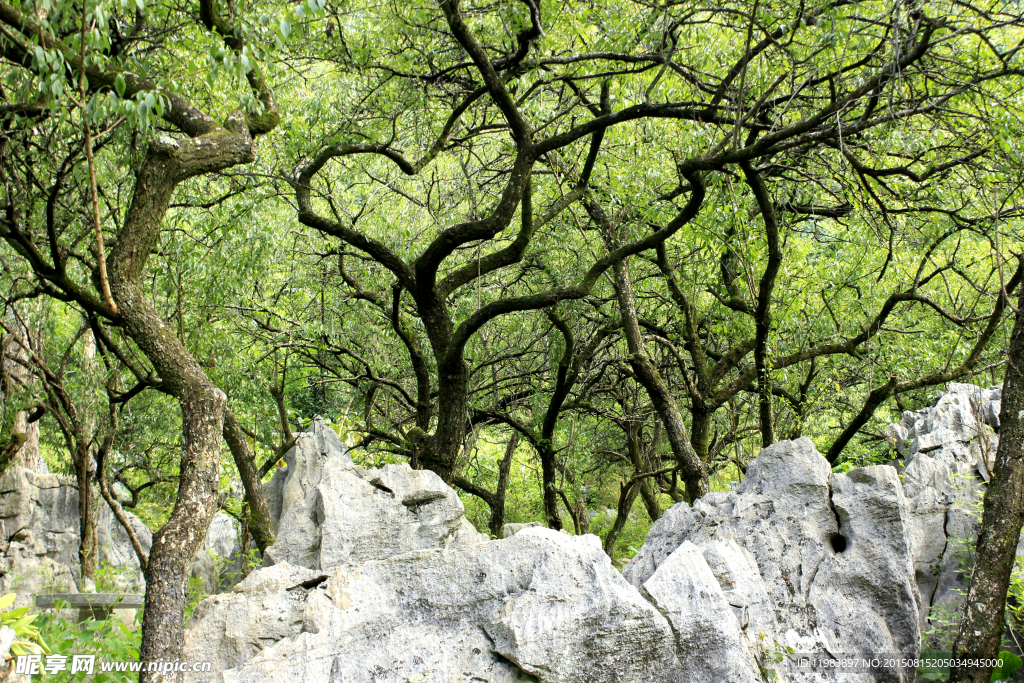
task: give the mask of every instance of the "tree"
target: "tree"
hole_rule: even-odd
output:
[[[220,452],[226,398],[154,308],[144,289],[145,266],[158,241],[173,192],[184,181],[253,160],[253,136],[269,133],[279,121],[276,105],[258,66],[252,63],[245,76],[258,103],[251,114],[232,112],[221,123],[181,95],[139,74],[148,71],[140,61],[133,71],[128,47],[146,27],[147,15],[138,11],[133,36],[118,40],[118,18],[106,23],[102,6],[76,8],[70,4],[53,13],[28,14],[7,3],[0,3],[0,21],[6,28],[3,44],[5,58],[15,69],[20,96],[42,87],[43,102],[24,101],[13,110],[32,118],[15,120],[24,148],[36,154],[34,120],[61,111],[47,132],[50,136],[68,132],[61,122],[78,113],[84,143],[72,147],[42,197],[35,194],[39,181],[30,168],[15,165],[5,158],[6,212],[1,235],[29,265],[37,278],[37,291],[80,305],[89,316],[116,324],[152,364],[157,376],[139,376],[178,399],[184,435],[175,505],[167,523],[155,534],[146,569],[147,589],[141,660],[175,659],[180,649],[187,565],[203,538],[218,504]],[[106,140],[94,145],[91,127],[105,118],[114,129],[128,116],[148,122],[152,113],[160,117],[184,137],[157,136],[146,145],[132,181],[131,200],[108,256],[101,226],[100,199],[94,153]],[[89,196],[95,233],[94,250],[88,255],[75,251],[81,240],[66,243],[75,214],[61,215],[62,190],[82,150],[88,161]],[[214,2],[204,2],[200,9],[201,26],[221,37],[237,59],[248,62],[241,29],[227,22]],[[35,225],[36,198],[45,198],[44,230]],[[68,23],[80,29],[66,42]],[[69,85],[77,81],[77,100]]]
[[[1021,530],[1024,523],[1024,400],[1024,287],[1020,287],[1014,326],[1006,353],[1007,362],[1001,400],[999,441],[992,476],[984,495],[982,520],[970,582],[964,602],[964,611],[952,653],[953,660],[995,660],[1000,652],[1007,594]],[[965,682],[980,683],[990,681],[992,666],[960,666],[950,668],[950,680],[956,683]],[[1013,292],[1014,287],[1007,285],[1006,296]]]

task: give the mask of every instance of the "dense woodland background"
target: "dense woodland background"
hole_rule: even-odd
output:
[[[5,460],[16,460],[25,418],[40,425],[42,455],[52,470],[73,474],[171,538],[186,539],[220,507],[245,520],[253,548],[267,542],[252,482],[267,478],[313,415],[325,416],[365,467],[401,461],[432,469],[457,487],[477,528],[497,534],[503,522],[537,521],[575,533],[597,533],[617,563],[631,558],[650,525],[672,504],[731,486],[764,444],[808,435],[839,471],[894,458],[884,426],[933,401],[947,382],[1002,383],[1022,246],[1022,8],[1016,1],[891,0],[585,1],[236,2],[0,0],[0,226],[6,362],[3,379]],[[182,580],[175,561],[163,558],[158,534],[149,588]]]

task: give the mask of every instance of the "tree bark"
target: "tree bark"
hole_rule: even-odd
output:
[[[447,483],[451,484],[457,459],[467,430],[468,382],[468,371],[460,351],[455,358],[441,358],[438,367],[438,390],[437,405],[443,407],[437,411],[437,426],[435,432],[428,437],[421,457],[423,465],[438,474]]]
[[[649,460],[646,456],[640,436],[638,423],[631,423],[630,429],[636,431],[636,436],[628,441],[628,452],[636,474],[639,475],[652,470]],[[650,482],[647,478],[642,478],[633,485],[639,489],[639,494],[644,503],[645,508],[652,523],[658,520],[662,515],[662,511]],[[652,440],[651,446],[652,450],[657,447],[656,440]]]
[[[1001,402],[999,442],[993,473],[984,497],[984,510],[970,583],[964,603],[965,609],[952,652],[953,659],[982,660],[994,659],[1000,650],[1002,629],[1004,624],[1006,597],[1024,517],[1024,287],[1021,287],[1014,326],[1009,345]],[[990,680],[992,667],[980,666],[962,666],[950,668],[950,683],[986,683]]]
[[[223,427],[223,413],[226,397],[212,385],[196,382],[187,387],[179,400],[182,414],[184,443],[181,459],[179,485],[174,507],[167,523],[154,536],[145,574],[147,584],[140,661],[148,662],[180,659],[189,564],[195,555],[217,510],[219,501],[220,445]],[[161,680],[153,673],[144,671],[140,676],[140,683]]]
[[[617,540],[623,529],[633,505],[639,493],[638,487],[634,485],[622,484],[620,490],[620,496],[617,508],[616,517],[611,528],[607,533],[604,542],[604,550],[610,559],[614,561],[615,553],[615,547]]]
[[[77,433],[75,447],[76,452],[74,457],[75,465],[76,484],[79,494],[79,526],[80,536],[79,559],[82,578],[95,579],[97,546],[94,530],[94,519],[91,488],[92,460],[88,442],[81,433]]]
[[[248,506],[248,530],[261,553],[274,544],[276,539],[270,512],[263,489],[262,478],[255,462],[255,456],[249,447],[246,437],[232,411],[226,409],[224,413],[223,436],[231,452],[245,491],[245,501]]]
[[[776,441],[774,415],[768,352],[768,339],[772,325],[771,298],[782,259],[777,221],[773,202],[760,175],[749,162],[742,162],[740,166],[759,206],[765,229],[768,256],[765,270],[759,283],[758,294],[754,315],[755,323],[755,339],[754,356],[758,398],[760,431],[763,449]]]
[[[645,389],[665,429],[673,454],[679,465],[686,491],[692,503],[707,493],[709,489],[709,478],[706,467],[694,450],[679,407],[660,374],[646,353],[639,325],[627,256],[613,263],[613,271],[622,322],[623,333],[630,355],[628,359],[638,381]],[[589,215],[601,229],[610,252],[619,240],[615,233],[614,227],[604,210],[592,195],[588,195],[584,203]],[[697,195],[696,176],[692,180]]]
[[[639,328],[632,285],[627,262],[625,258],[613,266],[623,324],[623,329],[630,355],[628,360],[639,382],[645,389],[663,425],[675,458],[679,465],[688,498],[693,503],[709,491],[709,480],[706,465],[700,460],[691,443],[681,411],[659,372],[646,353]]]
[[[494,502],[491,506],[491,513],[489,521],[489,528],[491,536],[500,539],[504,521],[506,497],[512,461],[520,439],[519,433],[513,431],[507,445],[505,455],[499,463],[498,474],[498,479]]]
[[[220,444],[223,437],[226,396],[213,383],[146,298],[141,284],[149,255],[155,249],[169,202],[177,185],[188,178],[253,160],[253,141],[240,116],[231,115],[222,127],[206,119],[207,131],[191,139],[171,140],[164,136],[152,141],[136,181],[131,204],[108,261],[110,285],[123,328],[153,365],[161,380],[161,389],[178,399],[182,417],[183,441],[178,489],[174,507],[166,524],[154,536],[145,574],[147,583],[140,658],[143,662],[180,659],[188,566],[200,546],[219,503]],[[156,672],[142,671],[140,683],[159,680]]]

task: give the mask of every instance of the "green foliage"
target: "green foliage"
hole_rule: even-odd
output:
[[[99,253],[81,207],[91,206],[89,165],[84,161],[84,127],[93,131],[102,228],[112,250],[122,235],[150,143],[177,144],[194,133],[173,122],[186,105],[216,123],[235,111],[263,114],[266,102],[250,82],[265,77],[281,110],[280,126],[261,137],[252,162],[189,178],[177,186],[150,244],[141,287],[153,314],[227,399],[261,465],[279,460],[290,435],[319,413],[336,429],[362,467],[408,462],[437,435],[442,415],[469,427],[449,455],[468,490],[497,491],[499,466],[512,433],[522,437],[510,467],[504,522],[545,521],[543,456],[564,527],[608,537],[616,522],[624,484],[639,476],[648,489],[624,514],[613,548],[618,565],[635,554],[657,514],[685,497],[664,422],[629,364],[634,352],[621,334],[622,302],[610,269],[597,274],[585,296],[568,295],[620,241],[644,239],[675,220],[694,188],[685,171],[699,169],[706,188],[699,210],[656,249],[642,249],[628,259],[643,347],[676,402],[715,491],[729,491],[762,445],[753,356],[760,282],[771,254],[766,217],[738,164],[747,161],[762,175],[778,218],[781,267],[768,301],[767,383],[778,438],[808,437],[825,453],[878,389],[895,377],[901,387],[874,409],[834,464],[837,472],[894,459],[884,428],[904,411],[927,405],[947,380],[999,382],[1007,322],[991,316],[1024,243],[1021,137],[1024,97],[1014,70],[1021,36],[1019,9],[993,0],[970,6],[942,1],[838,4],[645,2],[541,3],[541,27],[515,66],[507,65],[531,21],[527,2],[462,2],[466,27],[497,65],[502,86],[491,93],[435,2],[254,2],[231,10],[229,36],[196,20],[194,8],[133,0],[20,0],[14,6],[39,25],[15,41],[23,26],[8,22],[0,43],[12,56],[0,68],[4,91],[2,274],[8,310],[30,322],[33,377],[3,382],[2,448],[19,412],[40,405],[41,450],[53,472],[74,473],[77,442],[94,456],[115,422],[105,472],[123,505],[156,531],[174,508],[183,439],[180,406],[162,391],[163,360],[98,305]],[[330,148],[359,151],[331,158],[311,181],[310,210],[326,218],[317,224],[295,213],[295,171]],[[531,157],[514,138],[502,87],[531,130],[533,144],[572,139]],[[224,448],[219,483],[232,514],[243,516],[233,461]],[[588,159],[593,162],[585,196],[615,224],[607,235],[575,192]],[[483,497],[462,492],[467,514],[478,529],[487,528],[491,509]],[[466,368],[465,401],[439,389],[453,367]],[[529,156],[530,202],[508,183]],[[433,273],[423,269],[430,244],[452,247]],[[590,124],[615,111],[592,159]],[[1020,568],[1011,587],[1015,620],[1023,603]],[[59,405],[43,363],[59,378],[69,405]],[[468,329],[464,347],[449,349],[450,335]],[[475,319],[503,305],[509,309],[475,327]],[[189,615],[203,593],[195,584],[189,588]],[[542,310],[523,303],[556,291]]]
[[[116,616],[101,621],[91,617],[78,622],[67,617],[62,600],[57,602],[53,608],[38,615],[40,631],[52,645],[55,652],[85,655],[96,655],[95,675],[90,676],[83,672],[73,674],[63,671],[61,680],[76,681],[91,681],[95,683],[128,683],[136,679],[131,674],[114,672],[104,673],[99,671],[99,661],[138,661],[141,638],[141,610],[137,613],[133,622],[128,625]]]
[[[994,669],[992,673],[991,681],[997,681],[1010,680],[1017,671],[1024,665],[1024,661],[1017,655],[1008,651],[1002,651],[998,654],[998,658],[1003,663]]]
[[[917,673],[918,680],[925,680],[946,681],[949,677],[949,669],[948,665],[942,666],[951,657],[951,653],[947,650],[937,649],[928,649],[922,651],[921,658],[930,664],[935,663],[939,666],[924,666],[920,667]]]
[[[50,650],[41,628],[41,624],[33,624],[40,615],[28,615],[29,607],[0,611],[0,625],[13,629],[17,638],[11,646],[10,652],[12,656],[31,654],[49,654]],[[17,594],[11,593],[0,598],[0,610],[7,608],[14,602]]]

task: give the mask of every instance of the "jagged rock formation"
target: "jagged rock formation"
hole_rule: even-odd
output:
[[[979,519],[974,508],[980,501],[995,458],[1001,387],[985,389],[969,384],[951,383],[933,406],[921,410],[904,412],[901,422],[888,426],[887,435],[903,459],[902,478],[905,491],[910,503],[912,538],[917,582],[920,594],[920,621],[922,630],[928,629],[935,610],[959,611],[968,576],[963,572],[958,554],[966,550],[964,541],[973,542],[979,530]]]
[[[615,571],[595,536],[572,536],[529,525],[507,525],[500,541],[469,531],[457,496],[432,474],[397,465],[368,471],[355,466],[325,427],[315,425],[268,487],[278,499],[279,546],[266,553],[266,564],[227,594],[212,596],[198,606],[185,637],[184,659],[214,661],[213,674],[187,674],[187,682],[252,683],[275,680],[400,682],[428,680],[461,681],[629,682],[760,681],[774,668],[779,680],[818,681],[822,673],[798,672],[773,661],[774,651],[789,645],[804,653],[914,653],[919,649],[918,608],[909,534],[909,509],[894,468],[881,465],[835,476],[808,439],[778,444],[762,452],[734,493],[710,495],[692,507],[677,504],[652,529],[647,543],[623,575]],[[911,681],[915,671],[849,675],[848,681]]]
[[[16,606],[26,606],[32,604],[32,596],[50,584],[60,591],[76,592],[74,567],[77,563],[78,543],[78,492],[67,478],[16,466],[7,471],[0,480],[0,595],[17,592]]]
[[[0,594],[17,593],[16,607],[31,605],[35,595],[48,592],[87,592],[95,589],[90,580],[81,578],[78,554],[80,544],[78,507],[79,495],[73,478],[14,466],[0,478]],[[114,569],[104,578],[125,593],[144,593],[145,581],[129,537],[103,500],[96,495],[97,507],[95,518],[99,567]],[[200,579],[208,591],[226,590],[240,578],[237,523],[224,513],[218,513],[192,567],[192,576]],[[130,513],[125,513],[145,552],[151,547],[151,533],[142,521]],[[211,550],[227,562],[216,561],[209,555]]]
[[[622,573],[671,619],[680,639],[680,658],[689,680],[751,680],[751,664],[768,652],[792,647],[797,653],[914,653],[919,651],[918,606],[909,534],[910,511],[895,469],[888,466],[869,467],[836,475],[808,438],[773,444],[752,461],[743,480],[729,493],[709,493],[692,507],[680,502],[652,526],[643,547]],[[798,670],[786,659],[775,667],[781,680],[804,681],[819,680],[818,674]],[[916,672],[891,670],[850,680],[914,681]]]
[[[621,578],[593,536],[574,537],[534,527],[500,542],[485,542],[455,550],[437,549],[411,552],[352,568],[337,567],[319,572],[282,564],[255,572],[231,594],[210,598],[198,607],[186,637],[185,658],[216,651],[220,665],[238,667],[189,680],[246,681],[298,680],[315,682],[333,680],[370,681],[444,680],[531,681],[642,681],[675,680],[678,676],[671,631],[663,616]]]
[[[457,494],[432,471],[413,470],[407,465],[389,465],[369,471],[354,465],[334,431],[318,418],[285,457],[287,467],[277,471],[265,489],[277,532],[277,542],[265,553],[264,564],[268,566],[282,562],[313,569],[328,568],[386,558],[412,550],[449,547],[487,539],[465,519],[463,505]]]

